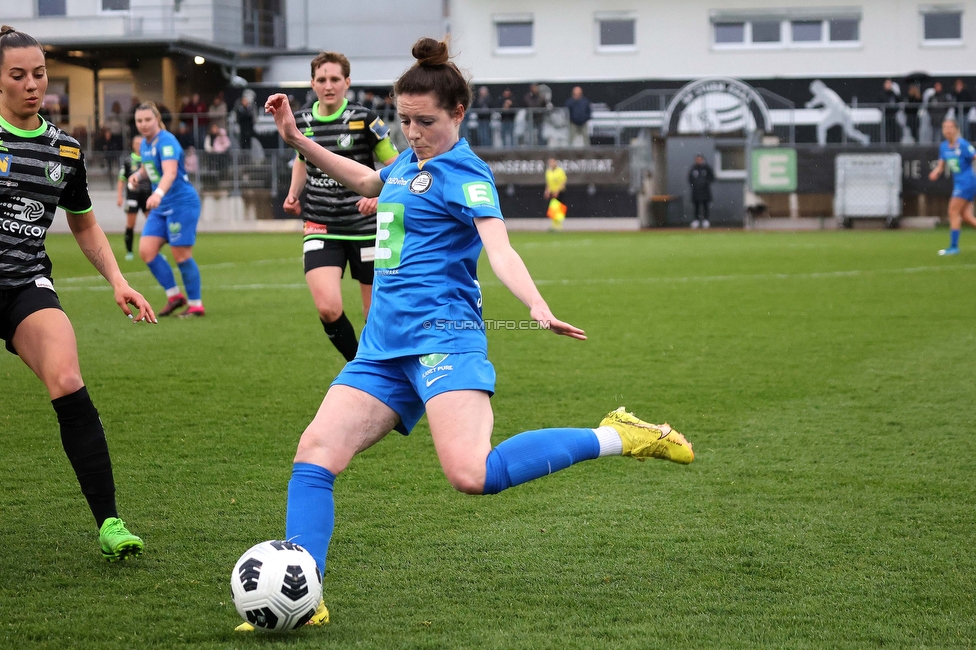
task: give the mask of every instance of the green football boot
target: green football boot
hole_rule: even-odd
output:
[[[103,557],[111,563],[132,556],[138,556],[143,552],[144,544],[142,540],[128,531],[123,521],[119,518],[111,517],[104,521],[99,532],[99,539]]]

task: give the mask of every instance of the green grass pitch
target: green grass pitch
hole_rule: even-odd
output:
[[[754,648],[972,647],[976,642],[976,333],[976,250],[965,232],[961,257],[937,258],[947,235],[943,232],[513,234],[512,238],[556,315],[587,330],[589,341],[579,342],[538,331],[491,331],[488,352],[497,370],[495,442],[520,431],[551,426],[595,426],[606,412],[622,404],[650,421],[667,421],[694,442],[697,458],[691,466],[617,458],[592,461],[489,498],[455,494],[440,472],[424,419],[409,438],[393,434],[360,457],[336,483],[337,521],[324,588],[334,623],[281,638],[234,635],[239,619],[229,598],[229,572],[239,555],[255,542],[282,537],[287,483],[296,442],[341,364],[323,333],[302,276],[296,235],[202,235],[198,243],[207,318],[132,326],[68,235],[48,238],[60,295],[78,335],[83,374],[106,428],[113,455],[122,516],[148,543],[144,557],[113,566],[100,559],[92,521],[60,446],[56,420],[40,381],[13,355],[0,355],[0,648]],[[528,315],[481,261],[486,318],[521,319]],[[163,294],[139,261],[122,264],[132,284],[160,307]],[[347,311],[359,331],[363,323],[357,285],[343,281]]]

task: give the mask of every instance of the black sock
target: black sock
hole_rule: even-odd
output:
[[[351,361],[355,357],[358,350],[358,343],[354,329],[347,317],[343,312],[337,320],[331,323],[322,322],[325,331],[332,343],[347,361]]]
[[[134,228],[126,228],[124,237],[125,239],[125,247],[128,254],[133,252]]]
[[[62,443],[66,454],[75,472],[83,493],[99,528],[108,517],[117,517],[114,481],[108,447],[103,427],[85,386],[74,393],[52,400],[60,426]]]

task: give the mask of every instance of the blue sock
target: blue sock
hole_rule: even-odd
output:
[[[201,296],[201,281],[199,269],[193,257],[178,263],[178,265],[182,277],[188,300],[200,300]]]
[[[484,494],[495,494],[507,488],[527,482],[566,468],[578,462],[598,458],[600,450],[598,438],[591,428],[552,428],[521,433],[502,442],[488,454]]]
[[[954,229],[950,231],[950,248],[958,248],[959,245],[960,231],[959,229]]]
[[[306,463],[294,463],[291,479],[289,483],[285,535],[286,539],[302,546],[314,557],[320,572],[324,574],[327,551],[334,527],[334,510],[333,487],[336,477],[329,470],[317,465]]]
[[[156,257],[147,264],[148,268],[159,283],[166,291],[177,287],[176,280],[171,268],[165,258],[160,253]]]

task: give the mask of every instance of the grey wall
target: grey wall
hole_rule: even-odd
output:
[[[690,224],[694,217],[694,207],[691,201],[687,175],[697,153],[702,153],[710,164],[715,168],[715,141],[710,138],[673,136],[667,139],[667,193],[682,197],[682,207],[683,217],[680,223],[668,223],[667,226],[680,226]],[[716,180],[712,186],[713,202],[711,206],[710,221],[713,226],[739,226],[743,223],[744,207],[744,180]]]

